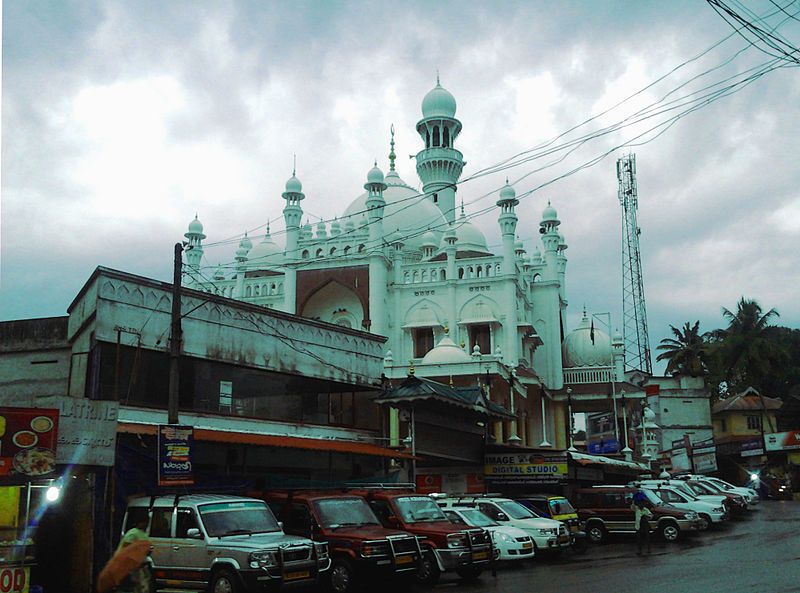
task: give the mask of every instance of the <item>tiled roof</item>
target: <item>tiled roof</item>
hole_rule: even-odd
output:
[[[758,391],[749,386],[745,391],[715,403],[712,408],[712,414],[735,411],[752,411],[775,410],[780,409],[783,403],[781,399],[762,396]]]

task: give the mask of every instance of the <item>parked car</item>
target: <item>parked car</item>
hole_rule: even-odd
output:
[[[726,491],[722,491],[712,483],[698,480],[681,480],[688,488],[698,496],[702,498],[711,497],[724,499],[723,503],[730,511],[732,515],[741,514],[747,511],[747,501],[742,495]]]
[[[612,532],[635,533],[635,516],[631,507],[633,496],[640,489],[631,487],[597,486],[592,488],[580,489],[576,491],[575,501],[579,517],[590,540],[595,543],[602,543],[607,539],[607,535]],[[696,513],[665,505],[653,492],[642,490],[650,503],[653,517],[649,522],[651,531],[657,531],[665,541],[676,541],[683,533],[698,532],[702,524]]]
[[[285,533],[309,537],[314,540],[327,542],[331,561],[331,568],[328,572],[329,585],[334,593],[346,593],[353,590],[359,583],[377,578],[383,580],[415,576],[421,556],[421,550],[416,536],[396,529],[390,529],[382,526],[367,502],[363,498],[349,494],[321,492],[270,492],[263,496],[275,514],[282,522]]]
[[[629,484],[629,486],[650,490],[665,503],[679,508],[696,512],[702,523],[700,530],[705,531],[714,523],[720,523],[728,520],[728,514],[721,500],[717,502],[703,501],[686,490],[685,485],[681,487],[657,480],[641,480]]]
[[[236,496],[195,494],[184,496],[137,497],[129,502],[123,522],[123,533],[144,519],[148,522],[147,534],[152,546],[149,562],[155,588],[163,587],[256,593],[281,585],[314,583],[330,566],[327,544],[314,542],[307,538],[285,534],[264,501]]]
[[[514,497],[515,500],[539,516],[559,521],[564,524],[570,533],[572,550],[583,554],[587,548],[587,540],[585,532],[580,529],[580,522],[577,512],[567,498],[558,495],[544,494],[530,494],[523,497]]]
[[[431,497],[400,489],[354,489],[351,493],[365,498],[384,527],[406,531],[419,537],[422,553],[417,575],[419,582],[430,587],[437,582],[443,572],[454,571],[464,580],[476,580],[493,560],[491,537],[487,531],[481,528],[460,529],[453,525]]]
[[[684,474],[675,476],[677,479],[692,480],[698,480],[710,483],[723,492],[729,492],[739,494],[743,496],[749,505],[757,505],[760,501],[758,493],[754,490],[750,488],[735,486],[726,481],[716,477],[702,474]]]
[[[475,508],[501,524],[516,527],[526,532],[533,540],[537,553],[544,551],[560,551],[566,549],[570,546],[571,539],[566,528],[561,522],[550,519],[540,517],[518,502],[510,499],[492,496],[468,496],[437,498],[438,504],[444,508]]]
[[[445,508],[444,512],[448,519],[457,526],[485,528],[490,534],[499,560],[518,560],[534,558],[535,553],[533,539],[524,531],[512,526],[502,525],[475,508]]]

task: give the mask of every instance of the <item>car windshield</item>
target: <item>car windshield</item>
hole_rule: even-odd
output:
[[[687,498],[691,501],[695,501],[698,500],[691,488],[686,484],[684,484],[676,488],[680,495],[682,495]]]
[[[501,501],[496,503],[497,505],[509,518],[517,520],[523,519],[536,518],[535,514],[527,508],[515,501]]]
[[[692,483],[688,486],[698,494],[709,495],[717,494],[717,492],[711,487],[701,483]]]
[[[199,513],[206,531],[210,537],[220,537],[228,535],[248,535],[259,533],[280,531],[280,528],[273,514],[263,502],[253,501],[230,502],[206,504],[198,507]]]
[[[442,510],[430,497],[424,496],[408,496],[396,498],[397,511],[404,522],[412,523],[421,522],[448,521]]]
[[[320,522],[323,527],[334,529],[347,526],[378,525],[378,520],[366,501],[360,498],[335,498],[316,501],[314,503],[320,518]]]
[[[664,501],[659,498],[653,491],[646,489],[642,491],[650,503],[657,506],[662,506],[665,504]]]
[[[483,513],[476,509],[464,509],[459,511],[463,517],[470,526],[481,527],[486,527],[499,526],[500,524]]]
[[[721,487],[714,483],[709,481],[705,481],[700,483],[703,486],[709,490],[714,494],[718,494],[719,493],[724,491]]]
[[[722,491],[727,491],[731,490],[735,487],[725,481],[718,479],[714,478],[708,480]]]
[[[560,499],[553,499],[549,501],[549,505],[552,514],[557,515],[568,514],[572,514],[576,512],[574,508],[568,500],[564,498]]]

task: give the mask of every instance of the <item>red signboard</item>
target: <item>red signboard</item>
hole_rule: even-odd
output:
[[[485,491],[484,475],[476,473],[466,474],[466,492],[472,494],[484,493]]]
[[[775,451],[800,449],[800,430],[779,433],[766,434],[764,439],[767,451]]]
[[[425,475],[420,475],[416,476],[416,493],[427,494],[442,492],[443,478],[441,474],[427,474]]]
[[[0,412],[0,476],[7,475],[43,476],[55,471],[59,409],[29,408],[13,408],[1,407]]]
[[[0,593],[28,593],[29,589],[29,571],[31,570],[27,567],[0,567]]]

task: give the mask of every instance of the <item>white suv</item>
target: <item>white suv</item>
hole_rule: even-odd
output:
[[[685,475],[675,476],[679,479],[687,479],[700,480],[709,482],[715,486],[720,490],[724,492],[739,494],[744,497],[748,505],[755,505],[759,503],[760,499],[758,493],[752,489],[744,487],[737,487],[719,478],[700,474],[701,475]]]
[[[721,501],[714,502],[702,500],[692,494],[688,493],[684,488],[667,484],[662,481],[654,480],[633,481],[630,485],[651,491],[664,502],[678,508],[696,512],[703,523],[699,530],[705,531],[714,523],[720,523],[728,519],[728,515]]]
[[[570,547],[570,536],[564,525],[559,521],[538,517],[523,505],[511,499],[491,496],[464,496],[458,497],[437,498],[437,502],[443,509],[454,508],[476,508],[502,525],[509,525],[525,531],[533,540],[536,554],[542,551],[559,551]]]

